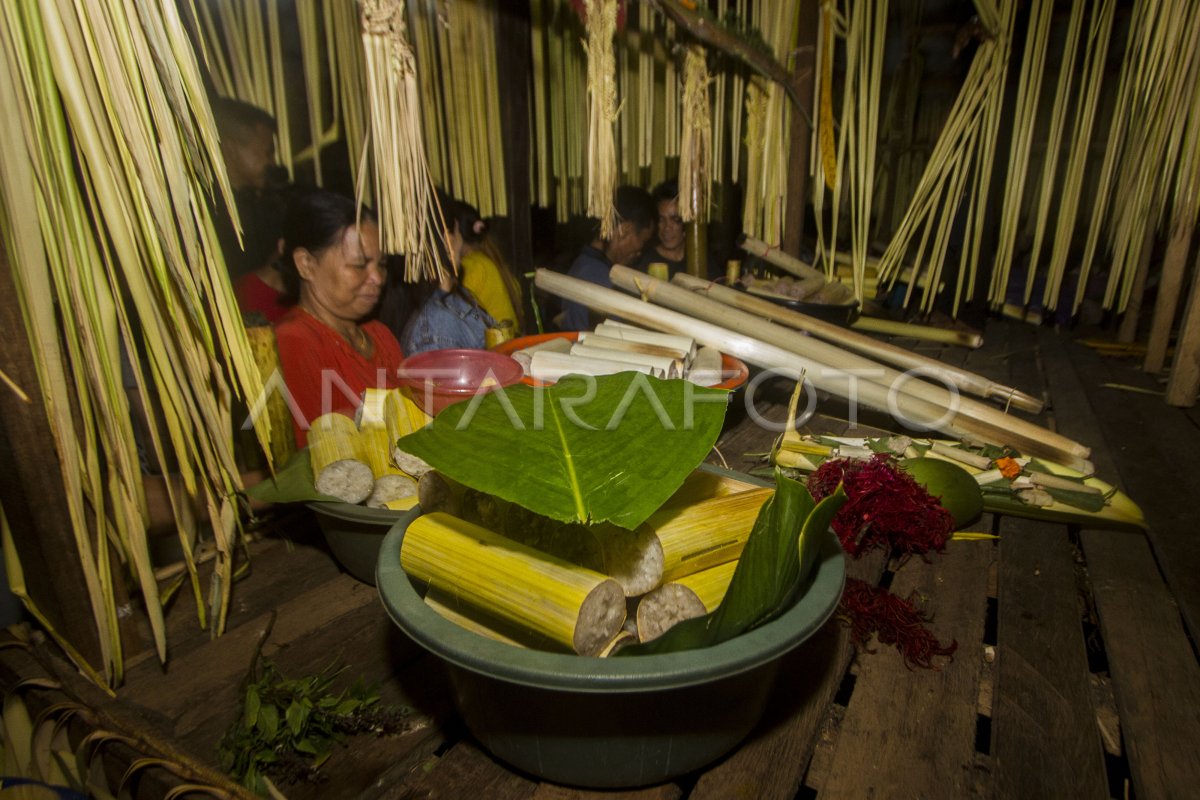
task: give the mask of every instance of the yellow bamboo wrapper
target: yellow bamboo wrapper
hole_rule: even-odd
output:
[[[418,518],[408,526],[401,550],[401,564],[407,573],[464,603],[484,609],[520,629],[528,629],[582,655],[596,655],[617,634],[625,618],[625,597],[618,583],[607,576],[546,555],[479,526],[438,511]]]
[[[335,497],[345,502],[355,504],[364,502],[374,489],[374,478],[371,468],[364,457],[360,436],[353,420],[341,414],[332,413],[316,418],[309,432],[308,443],[315,486],[318,492]]]
[[[679,508],[665,508],[655,513],[644,524],[654,531],[663,553],[663,581],[667,582],[712,566],[735,559],[740,555],[762,505],[773,493],[773,489],[763,488],[720,497]]]
[[[286,463],[295,452],[295,442],[291,430],[291,415],[286,400],[281,392],[273,392],[266,398],[265,411],[267,415],[270,440],[269,454],[273,465],[279,467]],[[257,367],[264,383],[279,371],[280,367],[273,328],[269,326],[251,326],[246,328],[247,339]]]

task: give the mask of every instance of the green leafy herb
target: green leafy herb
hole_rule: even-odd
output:
[[[720,606],[710,615],[682,622],[654,641],[619,651],[619,655],[662,653],[716,645],[771,620],[792,604],[815,564],[824,538],[828,536],[831,520],[847,498],[841,487],[819,503],[815,502],[805,486],[776,471],[777,488],[774,496],[763,505],[740,558],[726,595]]]
[[[549,387],[512,386],[444,409],[430,426],[400,439],[399,448],[425,460],[443,474],[469,487],[518,504],[547,517],[564,522],[608,522],[633,529],[664,503],[710,450],[722,427],[728,392],[702,388],[685,381],[664,381],[629,372],[592,379],[570,376]]]
[[[377,690],[358,682],[344,691],[334,692],[333,686],[338,673],[331,670],[298,679],[286,679],[272,662],[255,658],[255,665],[243,683],[242,713],[225,734],[219,746],[219,760],[222,768],[248,788],[261,794],[266,792],[264,776],[275,782],[292,783],[319,779],[318,770],[348,735],[360,733],[386,734],[404,731],[408,709],[380,706]]]

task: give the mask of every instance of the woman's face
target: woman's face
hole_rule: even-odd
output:
[[[315,305],[337,318],[349,321],[358,321],[371,312],[379,300],[386,281],[386,270],[381,260],[378,226],[373,222],[365,219],[359,227],[349,226],[343,230],[340,240],[315,254],[305,250],[296,250],[295,259],[301,281],[301,300]]]
[[[659,242],[665,249],[672,250],[682,245],[684,238],[684,224],[680,217],[677,199],[658,202],[658,212],[657,233]]]

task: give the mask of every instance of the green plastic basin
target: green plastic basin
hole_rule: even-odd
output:
[[[447,663],[458,709],[472,734],[495,756],[522,771],[552,782],[591,788],[624,788],[660,783],[705,766],[740,744],[760,718],[781,657],[816,632],[836,610],[845,579],[844,556],[832,534],[800,600],[776,620],[715,647],[664,655],[593,658],[519,648],[479,636],[447,620],[428,608],[400,565],[400,549],[408,523],[419,515],[419,508],[406,513],[387,534],[379,551],[376,585],[388,614],[407,635]]]
[[[323,535],[335,558],[345,571],[360,581],[374,585],[379,550],[386,534],[397,521],[404,518],[405,512],[373,508],[345,503],[327,502],[312,502],[307,505],[314,512]]]

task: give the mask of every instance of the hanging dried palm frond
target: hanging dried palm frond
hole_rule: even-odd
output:
[[[586,0],[588,37],[586,47],[587,54],[588,126],[587,171],[587,214],[600,220],[600,233],[603,238],[611,238],[616,228],[616,215],[613,203],[618,176],[614,136],[614,129],[619,109],[618,104],[613,44],[617,15],[618,0]]]
[[[432,218],[430,210],[436,203],[434,187],[429,172],[422,135],[420,104],[415,59],[408,42],[404,0],[363,0],[361,7],[362,37],[366,60],[373,158],[376,166],[375,183],[382,251],[405,254],[405,277],[408,282],[438,278],[453,265],[442,263],[434,238],[446,236],[445,220]]]
[[[174,1],[150,0],[140,3],[21,3],[0,17],[0,101],[7,112],[0,121],[0,222],[37,367],[76,542],[105,663],[96,666],[110,683],[120,683],[124,664],[110,566],[125,563],[138,581],[160,659],[167,656],[166,631],[145,533],[148,516],[122,368],[123,359],[149,412],[150,446],[161,464],[170,451],[179,475],[167,487],[202,621],[206,607],[191,552],[196,536],[193,507],[208,507],[217,554],[207,606],[214,635],[224,629],[238,529],[233,493],[241,488],[233,453],[231,395],[257,396],[262,390],[211,220],[208,201],[216,184],[227,203],[231,197],[197,64]],[[264,449],[269,452],[266,430],[259,430]]]
[[[352,177],[364,202],[374,203],[374,194],[369,190],[374,186],[369,161],[366,157],[368,118],[365,105],[366,91],[366,68],[359,21],[352,3],[331,2],[326,4],[326,25],[327,47],[332,58],[331,79],[334,89],[334,106],[343,126]]]
[[[695,44],[687,49],[684,73],[683,102],[683,130],[680,155],[679,208],[681,218],[685,221],[707,222],[712,168],[712,155],[711,136],[712,126],[709,87],[710,82],[703,48]]]

